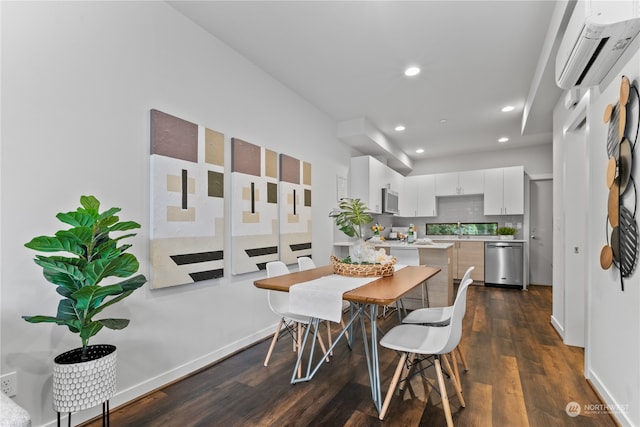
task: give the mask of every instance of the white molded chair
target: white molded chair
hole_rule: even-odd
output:
[[[302,271],[311,269],[316,268],[314,261],[309,257],[304,256],[298,258],[298,263],[299,271]],[[331,321],[326,321],[326,326],[328,334],[328,344],[330,348],[332,344],[331,328],[330,325]],[[350,308],[350,304],[348,301],[342,301],[342,310],[344,311]],[[343,328],[346,328],[343,320],[341,318],[340,323]],[[345,336],[348,340],[348,332],[345,332]]]
[[[405,317],[402,321],[402,323],[413,324],[419,324],[433,326],[444,326],[448,324],[453,313],[453,306],[448,306],[446,307],[432,307],[414,310]],[[474,266],[470,266],[465,273],[460,283],[457,294],[459,294],[462,288],[462,284],[471,278],[471,273],[475,268]],[[469,370],[466,360],[458,345],[456,349],[462,363],[465,371]],[[457,371],[457,364],[453,366]]]
[[[276,343],[284,326],[286,331],[289,332],[293,339],[293,351],[295,352],[300,350],[299,346],[302,341],[302,329],[299,325],[310,325],[310,317],[304,316],[289,312],[289,296],[287,292],[267,290],[268,302],[270,309],[281,318],[278,324],[266,357],[263,366],[267,366]],[[266,264],[267,277],[273,277],[290,273],[286,265],[281,261],[273,261]],[[318,340],[323,353],[326,353],[326,348],[319,334]],[[301,374],[301,370],[299,370],[299,377]]]
[[[467,289],[472,282],[471,278],[462,283],[454,302],[452,316],[448,326],[427,326],[415,324],[403,324],[393,327],[380,341],[380,345],[401,353],[400,361],[397,366],[379,415],[379,419],[383,420],[401,376],[404,372],[404,381],[409,380],[412,367],[420,368],[414,374],[421,373],[427,367],[419,367],[422,362],[433,359],[432,365],[436,368],[437,381],[448,426],[452,427],[453,423],[450,406],[443,375],[443,368],[453,384],[456,393],[462,407],[466,406],[459,381],[451,368],[447,358],[442,356],[452,352],[458,346],[462,333],[462,321],[465,313]]]

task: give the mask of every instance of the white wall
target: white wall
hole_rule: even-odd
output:
[[[602,270],[598,261],[601,248],[607,243],[605,232],[607,217],[607,203],[609,191],[606,184],[607,153],[606,148],[608,126],[601,121],[607,104],[616,102],[619,98],[620,78],[625,74],[638,87],[640,83],[640,40],[635,40],[632,46],[634,54],[615,75],[610,84],[604,84],[600,92],[597,88],[592,91],[587,113],[588,125],[589,189],[590,195],[587,219],[587,239],[590,259],[587,265],[587,320],[585,365],[588,377],[608,404],[617,405],[615,415],[623,425],[640,426],[640,278],[637,265],[632,275],[625,279],[625,290],[621,291],[619,269]],[[633,177],[636,183],[640,182],[640,169],[636,163],[633,170]],[[632,95],[635,103],[632,107],[637,121],[640,107],[637,98]],[[633,210],[634,196],[628,195],[625,205]],[[638,161],[638,146],[634,154],[634,162]],[[630,136],[635,137],[635,129]],[[636,224],[640,219],[636,215]]]
[[[550,135],[548,144],[526,147],[476,153],[467,155],[461,154],[450,156],[414,161],[414,168],[410,175],[418,175],[494,168],[524,165],[526,173],[532,176],[539,175],[549,175],[553,172],[552,161],[553,157],[552,136]]]
[[[1,250],[1,372],[17,371],[19,392],[15,400],[31,413],[34,426],[54,422],[50,387],[53,356],[79,346],[79,338],[59,326],[28,324],[19,317],[28,314],[54,314],[58,299],[53,286],[43,280],[40,269],[32,261],[34,253],[22,246],[35,235],[49,234],[60,228],[55,213],[75,209],[82,194],[95,194],[106,207],[121,206],[123,218],[142,223],[132,251],[141,260],[141,272],[149,276],[149,110],[154,108],[225,133],[228,160],[229,137],[237,137],[313,163],[313,256],[318,260],[328,260],[331,250],[333,224],[326,214],[336,202],[336,175],[347,176],[351,150],[336,140],[334,122],[259,69],[162,2],[1,2],[2,69]],[[146,286],[112,309],[112,314],[132,319],[125,331],[102,331],[92,342],[114,343],[118,348],[118,393],[112,401],[112,408],[270,334],[277,321],[267,308],[266,295],[251,283],[263,274],[232,275],[228,256],[225,261],[226,278],[202,283],[152,291]],[[97,408],[74,416],[74,423],[98,414]],[[225,193],[230,194],[229,179],[225,180]],[[231,253],[228,234],[225,251]]]
[[[621,75],[627,75],[638,87],[640,76],[640,40],[635,40],[630,53],[602,84],[600,88],[592,88],[586,98],[586,124],[583,138],[577,134],[564,136],[562,131],[565,123],[572,122],[570,114],[559,103],[554,112],[554,276],[552,323],[570,345],[584,339],[585,353],[585,374],[622,426],[640,426],[640,291],[637,268],[625,281],[625,291],[621,290],[619,269],[613,267],[604,271],[600,266],[599,255],[611,232],[611,226],[607,227],[607,218],[609,189],[606,184],[608,125],[602,121],[606,104],[614,104],[618,101]],[[634,139],[640,106],[636,97],[632,94],[635,121],[630,136]],[[583,260],[576,259],[573,246],[584,246]],[[635,164],[633,175],[635,181],[640,182],[640,170]],[[625,204],[633,209],[635,197],[630,194]],[[599,402],[577,402],[584,406]],[[634,160],[637,161],[637,147]],[[586,207],[580,208],[582,202]]]

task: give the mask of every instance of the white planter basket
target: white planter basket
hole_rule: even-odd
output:
[[[499,238],[501,240],[514,240],[514,235],[500,235]]]
[[[90,408],[106,401],[115,394],[116,386],[116,347],[112,345],[92,345],[87,347],[90,360],[76,363],[72,363],[78,359],[83,349],[79,348],[64,353],[56,357],[54,361],[53,382],[53,407],[58,412],[74,412]]]

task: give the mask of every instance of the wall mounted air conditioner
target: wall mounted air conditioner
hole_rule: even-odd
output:
[[[567,89],[574,87],[587,87],[597,85],[601,82],[640,31],[639,1],[597,1],[586,0],[577,2],[572,16],[568,23],[556,57],[556,83],[560,88]]]

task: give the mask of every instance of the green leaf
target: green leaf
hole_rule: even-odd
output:
[[[80,320],[77,312],[75,308],[75,302],[70,299],[65,299],[60,301],[58,307],[57,316],[58,320],[63,321],[76,320]]]
[[[74,265],[48,258],[37,258],[33,261],[43,268],[44,277],[51,282],[57,285],[82,286],[85,280],[85,278],[81,271]],[[69,279],[61,279],[65,274]]]
[[[67,274],[61,273],[57,271],[53,271],[48,269],[43,269],[43,275],[47,281],[59,287],[66,288],[72,292],[78,289],[82,286],[81,282],[77,281],[72,277]]]
[[[74,227],[91,227],[95,222],[95,218],[90,214],[85,212],[73,211],[75,212],[60,213],[55,216],[62,222],[70,225]]]
[[[22,316],[22,318],[28,322],[33,323],[60,323],[59,319],[57,317],[38,315],[34,316]]]
[[[106,296],[119,295],[124,292],[123,288],[119,285],[111,285],[109,286],[86,286],[72,294],[72,296],[76,301],[76,309],[80,311],[85,311],[97,307],[103,300]]]
[[[76,243],[74,239],[67,237],[60,237],[40,236],[34,238],[29,242],[25,244],[25,247],[38,251],[45,252],[61,252],[65,251],[74,253]]]
[[[117,284],[122,287],[125,292],[115,298],[108,301],[99,307],[97,307],[90,312],[86,315],[90,318],[94,316],[103,310],[107,307],[116,303],[127,297],[133,293],[137,289],[143,285],[147,281],[145,275],[138,275],[134,277],[121,282]]]
[[[139,223],[132,221],[123,221],[125,222],[120,222],[111,227],[110,226],[110,231],[122,231],[140,228],[141,227]],[[130,236],[135,236],[135,234],[131,234]]]
[[[139,263],[136,257],[131,254],[125,253],[114,259],[110,262],[105,271],[105,275],[120,277],[128,277],[137,272],[139,267]]]
[[[100,206],[100,203],[97,198],[92,195],[86,196],[82,195],[80,199],[81,204],[85,209],[98,211]]]
[[[95,321],[81,327],[80,330],[80,336],[83,341],[87,341],[93,336],[97,334],[103,327],[103,326],[100,322],[96,321]]]
[[[117,213],[121,211],[121,208],[115,207],[114,207],[107,210],[100,214],[98,218],[99,220],[103,220],[106,218],[114,216]]]
[[[147,278],[141,274],[125,280],[120,282],[116,284],[120,286],[126,291],[131,291],[135,290],[139,288],[147,282]]]
[[[129,319],[103,319],[99,320],[96,320],[104,326],[110,329],[114,330],[118,330],[123,329],[128,326],[129,322],[130,322]]]
[[[63,237],[77,243],[82,245],[87,246],[92,242],[93,236],[93,231],[91,227],[76,227],[69,230],[62,230],[56,233],[57,238]]]

